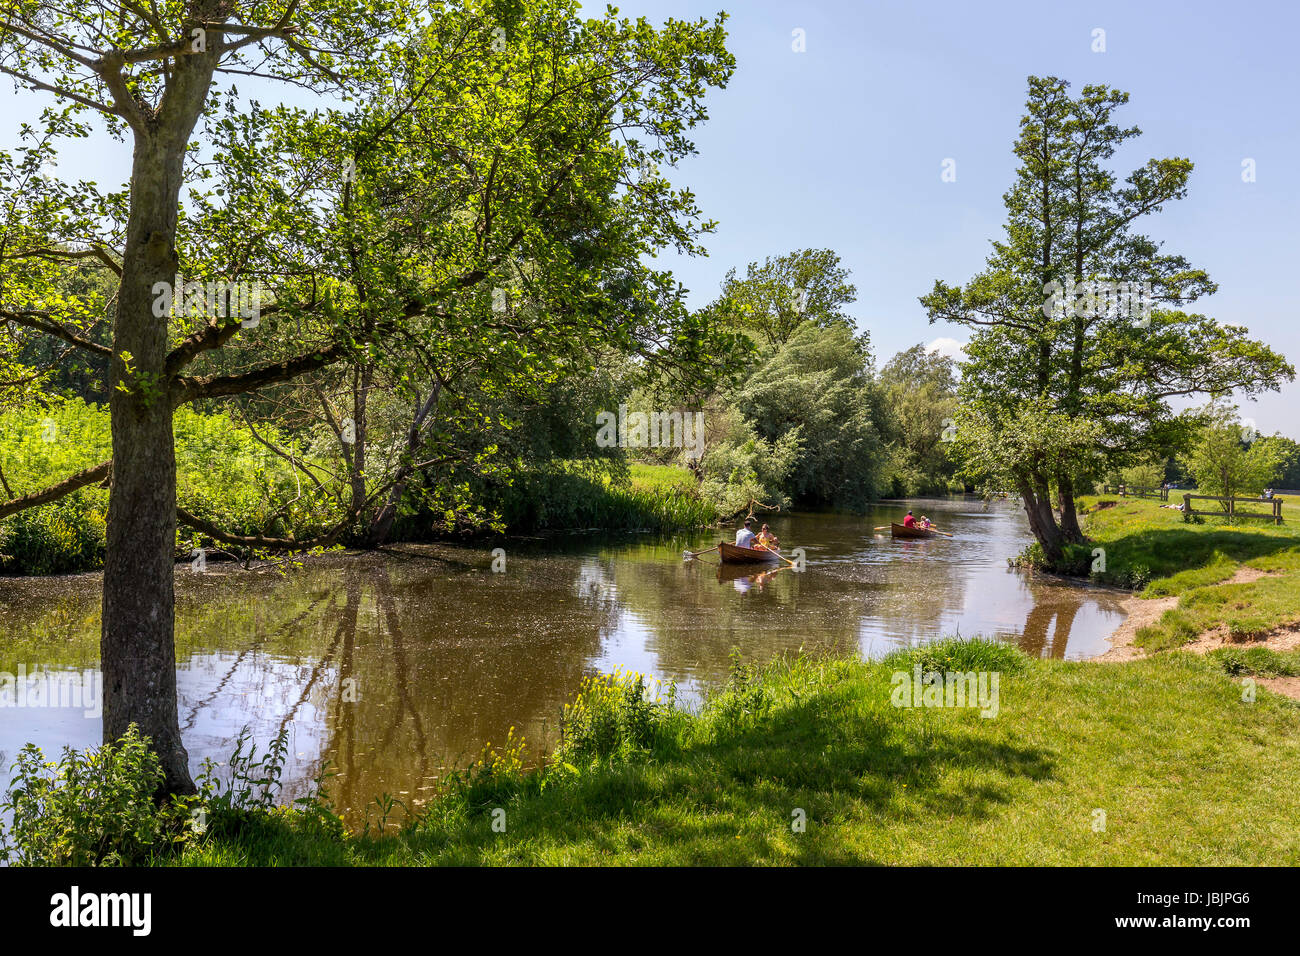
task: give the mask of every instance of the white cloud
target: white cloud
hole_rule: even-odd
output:
[[[925,350],[927,354],[935,352],[961,362],[964,358],[964,344],[950,337],[939,337],[927,344]]]

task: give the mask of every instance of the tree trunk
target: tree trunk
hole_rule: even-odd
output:
[[[172,286],[178,269],[174,245],[185,142],[185,138],[138,137],[133,160],[130,212],[115,323],[111,381],[115,384],[110,403],[113,454],[103,587],[101,657],[104,681],[103,739],[115,743],[134,722],[161,759],[167,793],[194,793],[178,722],[174,637],[174,562],[176,511],[176,471],[172,425],[172,402],[164,377],[168,316],[154,316],[155,282]]]
[[[377,548],[384,543],[392,529],[409,477],[412,473],[423,443],[423,432],[431,412],[436,405],[441,392],[441,385],[435,382],[426,401],[416,400],[413,418],[407,433],[406,460],[399,468],[384,505],[371,523],[366,540],[366,547]]]
[[[1084,538],[1078,522],[1072,478],[1069,474],[1063,472],[1057,475],[1057,481],[1061,502],[1061,516],[1060,527],[1065,540],[1073,543],[1082,542]]]
[[[1018,478],[1016,482],[1018,491],[1021,496],[1030,525],[1031,530],[1043,550],[1045,558],[1050,566],[1059,567],[1063,562],[1064,556],[1061,532],[1057,526],[1051,510],[1050,500],[1043,491],[1027,478]]]
[[[186,148],[206,101],[222,36],[209,28],[207,50],[176,59],[164,99],[156,113],[131,104],[134,139],[129,210],[114,328],[110,409],[113,451],[102,606],[101,663],[104,681],[103,738],[106,744],[118,740],[133,722],[150,741],[165,774],[161,795],[196,792],[180,733],[176,692],[174,629],[174,560],[176,512],[176,472],[172,423],[173,399],[165,370],[170,314],[154,315],[161,282],[171,289],[177,275],[176,230]]]

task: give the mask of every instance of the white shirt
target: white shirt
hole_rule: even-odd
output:
[[[735,541],[735,545],[743,547],[752,547],[755,538],[755,534],[747,528],[742,528],[736,532]]]

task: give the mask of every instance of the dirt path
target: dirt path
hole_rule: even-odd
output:
[[[1133,644],[1138,629],[1156,622],[1169,609],[1177,605],[1179,596],[1150,599],[1142,599],[1133,594],[1120,603],[1127,613],[1126,619],[1110,638],[1111,648],[1094,659],[1106,662],[1120,662],[1147,657],[1149,653]],[[1204,654],[1227,645],[1243,647],[1266,647],[1277,652],[1300,647],[1300,625],[1286,625],[1276,628],[1261,638],[1247,642],[1229,641],[1227,627],[1221,626],[1201,634],[1194,640],[1178,649]],[[1265,679],[1258,679],[1258,683],[1276,692],[1300,700],[1300,677],[1280,677]],[[1249,583],[1265,576],[1266,572],[1244,566],[1239,568],[1233,577],[1222,583]]]

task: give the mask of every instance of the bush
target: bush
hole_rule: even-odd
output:
[[[0,523],[0,570],[10,573],[37,575],[62,574],[94,570],[102,566],[106,543],[106,521],[102,494],[81,491],[47,505],[21,512]]]
[[[605,474],[597,466],[572,463],[556,463],[519,472],[509,487],[500,491],[498,500],[489,502],[489,506],[500,510],[505,526],[512,532],[578,529],[672,531],[705,526],[715,520],[714,508],[696,494],[676,488],[637,488],[624,484],[626,476]]]
[[[554,754],[554,765],[582,765],[596,762],[626,759],[635,754],[653,752],[673,742],[684,718],[683,714],[674,708],[675,686],[671,684],[650,686],[643,674],[616,669],[612,674],[585,678],[573,702],[565,706],[561,722],[561,741]]]
[[[186,820],[188,811],[180,800],[159,807],[153,799],[164,778],[158,758],[134,724],[118,743],[81,752],[65,747],[59,762],[46,762],[40,749],[30,743],[18,754],[12,786],[0,808],[12,814],[11,834],[7,837],[0,830],[0,854],[13,864],[31,866],[73,866],[134,865],[171,846],[170,833]]]
[[[730,671],[727,681],[709,696],[702,716],[712,732],[714,739],[736,734],[766,717],[774,706],[774,696],[771,686],[765,678],[768,670],[774,673],[784,662],[775,662],[769,665],[767,671],[755,664],[743,662],[738,648],[732,650]]]

